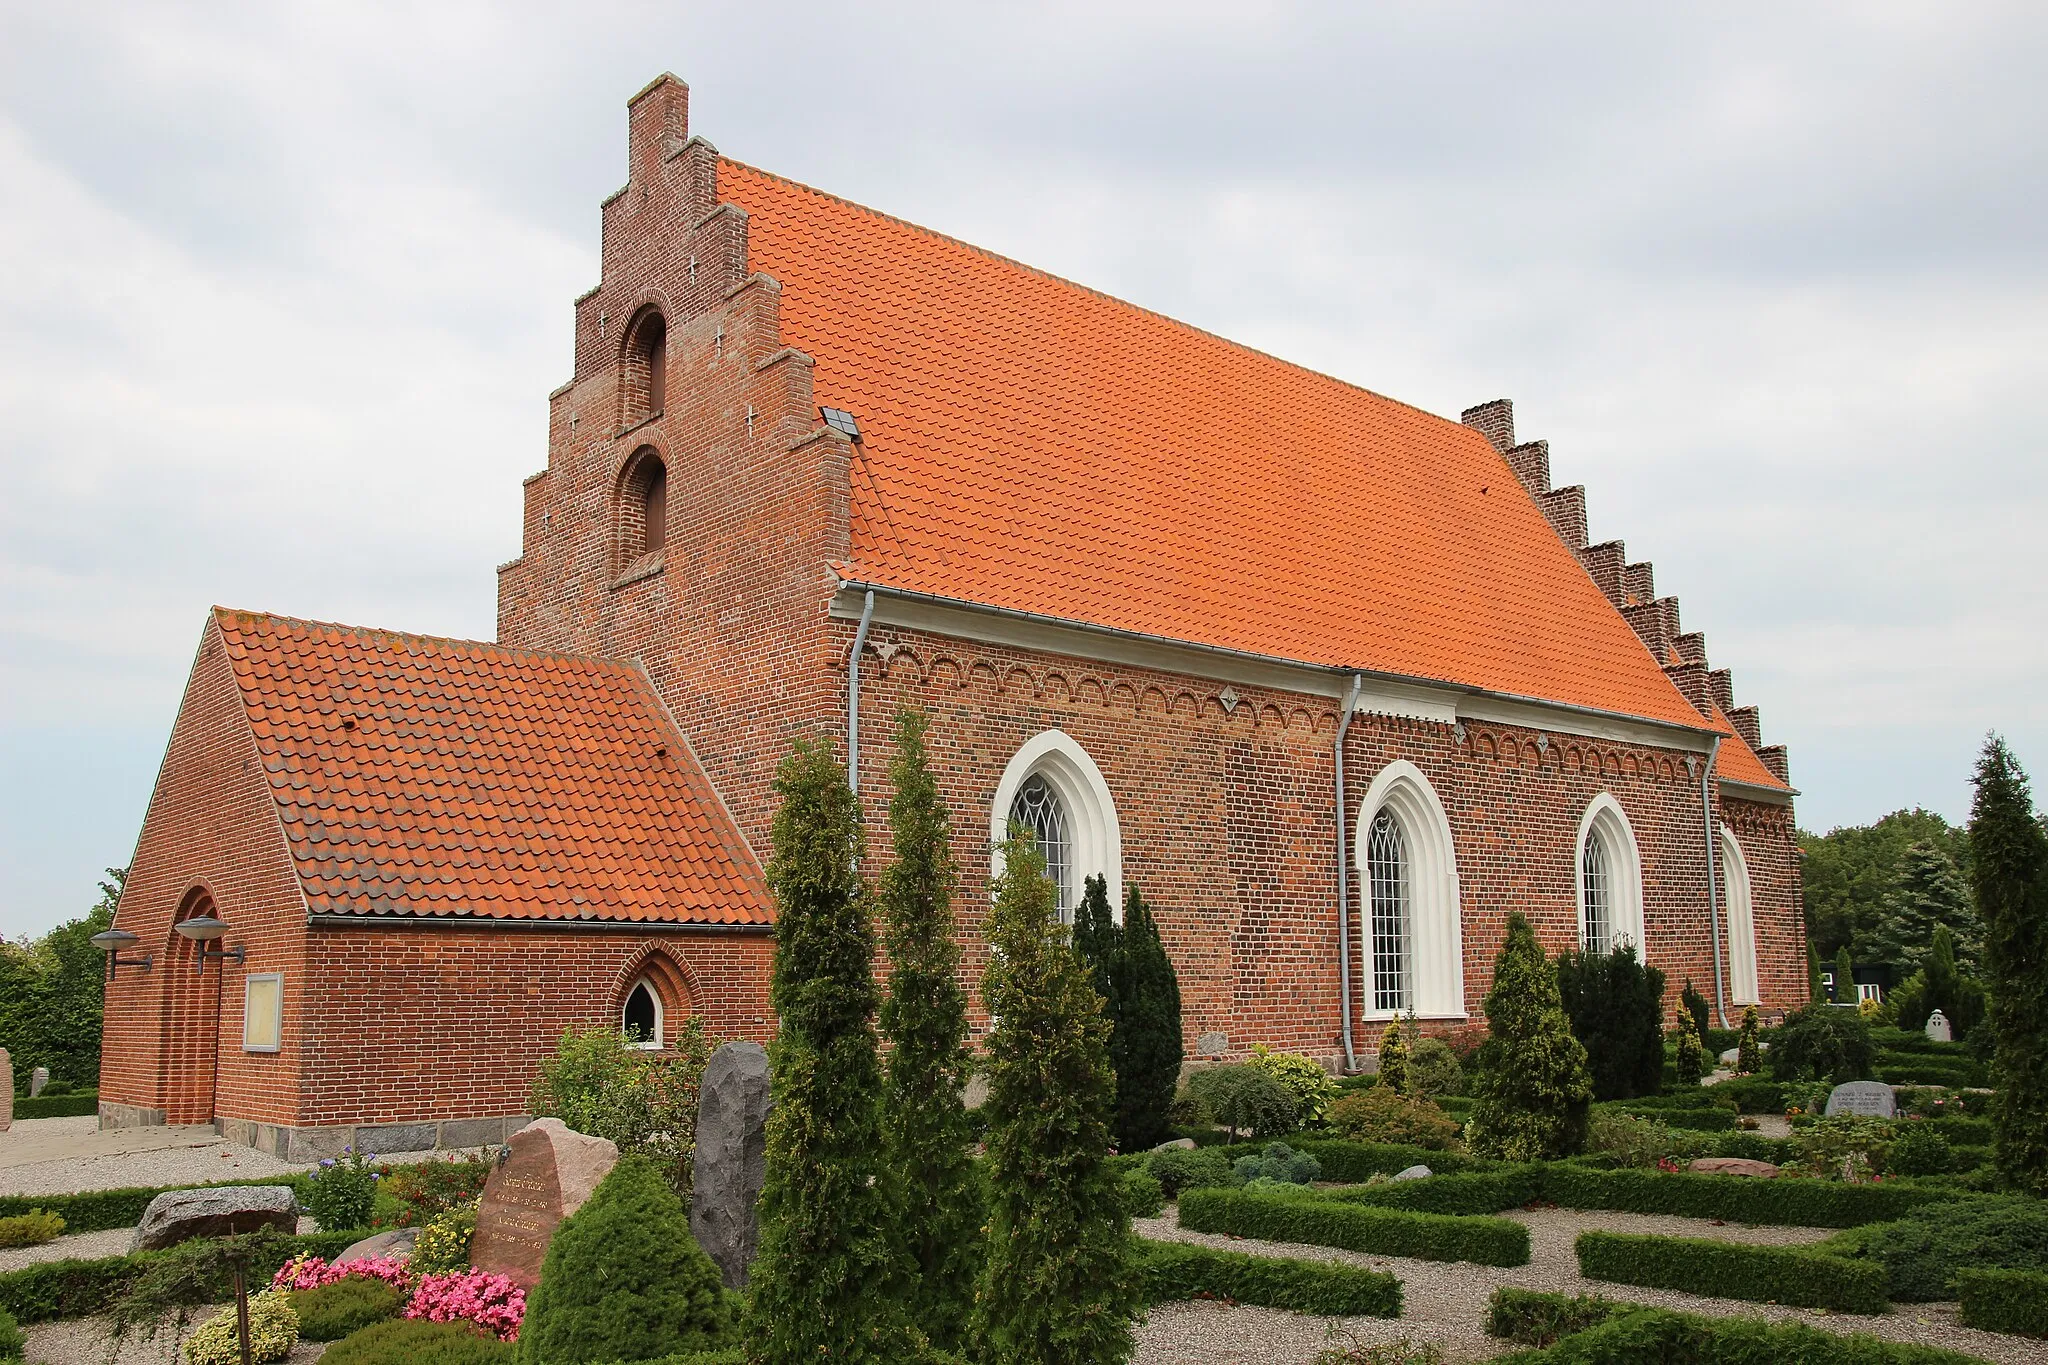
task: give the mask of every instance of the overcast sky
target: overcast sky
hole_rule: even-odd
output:
[[[1639,5],[851,5],[49,5],[0,0],[0,667],[0,934],[34,933],[91,905],[100,868],[128,860],[209,603],[448,635],[492,636],[495,565],[518,553],[520,479],[545,465],[545,395],[571,373],[571,299],[598,281],[598,201],[624,181],[625,99],[665,68],[691,84],[693,127],[724,151],[1446,415],[1499,395],[1515,399],[1521,437],[1549,439],[1556,482],[1587,484],[1593,538],[1626,538],[1791,756],[1803,827],[1823,829],[1918,803],[1961,818],[1976,746],[1995,726],[2037,771],[2048,769],[2048,490],[2042,414],[2048,383],[2047,11],[2037,5]]]

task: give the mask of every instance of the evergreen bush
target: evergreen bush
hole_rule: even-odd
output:
[[[1581,1333],[1635,1307],[1596,1295],[1571,1296],[1502,1286],[1496,1288],[1489,1299],[1485,1330],[1488,1335],[1529,1346],[1545,1347],[1564,1337]]]
[[[1440,1039],[1426,1038],[1416,1044],[1409,1062],[1409,1091],[1418,1098],[1433,1099],[1462,1096],[1466,1082],[1463,1066],[1450,1046]]]
[[[378,1280],[351,1276],[312,1288],[290,1292],[288,1298],[299,1323],[299,1338],[319,1342],[335,1342],[369,1325],[397,1317],[405,1305],[405,1296],[391,1285]]]
[[[1982,1330],[2048,1338],[2048,1274],[1988,1269],[1969,1269],[1958,1272],[1957,1279],[1963,1325]]]
[[[761,1239],[750,1277],[750,1343],[765,1365],[812,1365],[821,1358],[847,1363],[900,1361],[909,1354],[899,1305],[875,1289],[892,1281],[896,1261],[885,1229],[884,1144],[878,1104],[880,1073],[875,1026],[874,939],[854,858],[861,845],[861,809],[827,743],[798,740],[778,770],[768,881],[778,909],[770,1002],[780,1024],[770,1050],[773,1104],[767,1121],[765,1182],[758,1203]]]
[[[1402,1306],[1402,1283],[1393,1275],[1349,1265],[1247,1255],[1183,1243],[1140,1241],[1134,1246],[1150,1303],[1202,1298],[1332,1316],[1400,1317]]]
[[[1885,1275],[1878,1267],[1800,1247],[1756,1246],[1706,1239],[1586,1231],[1578,1235],[1575,1246],[1581,1272],[1587,1279],[1688,1292],[1702,1296],[1779,1303],[1857,1313],[1884,1313],[1887,1309]]]
[[[1815,1005],[1825,1003],[1825,993],[1817,945],[1809,938],[1807,948],[1808,1004]]]
[[[1268,1075],[1288,1089],[1296,1101],[1295,1123],[1306,1130],[1322,1123],[1329,1105],[1340,1094],[1336,1081],[1321,1065],[1305,1055],[1279,1052],[1260,1043],[1253,1046],[1252,1054],[1245,1065],[1251,1069]]]
[[[1460,1131],[1459,1124],[1427,1100],[1401,1094],[1388,1087],[1377,1086],[1345,1096],[1330,1107],[1328,1124],[1346,1139],[1363,1142],[1401,1144],[1433,1150],[1447,1150],[1456,1144]]]
[[[54,1240],[65,1231],[64,1217],[38,1208],[22,1214],[0,1218],[0,1250],[45,1244]]]
[[[320,1359],[321,1365],[512,1365],[518,1350],[466,1323],[425,1321],[401,1318],[367,1327],[329,1346]]]
[[[1055,890],[1045,874],[1043,856],[1027,834],[1008,841],[987,928],[992,953],[983,981],[984,1003],[994,1023],[986,1039],[987,1101],[986,1171],[990,1190],[985,1263],[978,1283],[972,1333],[975,1357],[986,1365],[1083,1365],[1125,1361],[1133,1347],[1132,1319],[1143,1307],[1143,1283],[1131,1260],[1129,1226],[1108,1154],[1116,1082],[1108,1061],[1108,1026],[1086,965],[1072,949],[1056,916]]]
[[[1320,1164],[1313,1155],[1295,1150],[1283,1143],[1270,1143],[1259,1155],[1238,1158],[1232,1165],[1232,1183],[1241,1186],[1256,1180],[1268,1180],[1276,1183],[1306,1186],[1321,1177]]]
[[[1762,1065],[1762,1051],[1759,1016],[1755,1004],[1744,1007],[1737,1060],[1735,1070],[1742,1075],[1752,1075],[1760,1070]]]
[[[1559,998],[1556,978],[1526,918],[1516,911],[1510,915],[1505,943],[1495,961],[1493,982],[1484,1001],[1490,1035],[1478,1054],[1478,1074],[1471,1087],[1474,1103],[1466,1137],[1476,1154],[1516,1160],[1544,1160],[1574,1154],[1584,1145],[1592,1090],[1583,1046],[1572,1035]]]
[[[1159,1183],[1166,1198],[1177,1197],[1183,1189],[1227,1186],[1232,1183],[1232,1161],[1220,1148],[1172,1149],[1151,1153],[1146,1159],[1146,1169]]]
[[[1165,949],[1153,912],[1134,885],[1127,887],[1119,948],[1118,1005],[1110,1051],[1117,1087],[1114,1133],[1119,1151],[1144,1151],[1170,1138],[1170,1113],[1184,1058],[1181,998],[1176,969]]]
[[[1681,1001],[1685,1012],[1692,1016],[1698,1037],[1704,1041],[1710,1032],[1711,1024],[1711,1005],[1695,987],[1691,980],[1687,979],[1684,983],[1681,995]]]
[[[1773,1078],[1782,1081],[1814,1080],[1839,1083],[1871,1077],[1876,1055],[1869,1025],[1853,1013],[1824,1006],[1809,1006],[1792,1012],[1777,1033],[1768,1059]]]
[[[1191,1230],[1307,1245],[1331,1246],[1365,1253],[1504,1266],[1524,1265],[1529,1259],[1529,1233],[1525,1224],[1502,1218],[1443,1215],[1361,1205],[1300,1192],[1269,1193],[1255,1190],[1200,1189],[1184,1191],[1179,1202],[1180,1225]]]
[[[1595,1100],[1611,1100],[1656,1093],[1661,1085],[1663,1053],[1661,1023],[1665,978],[1663,971],[1641,964],[1634,944],[1619,944],[1603,955],[1568,949],[1557,958],[1556,971],[1561,1002],[1574,1036],[1586,1047]]]
[[[700,1015],[691,1015],[677,1027],[669,1048],[659,1053],[638,1047],[614,1025],[565,1029],[555,1055],[543,1061],[529,1101],[535,1115],[559,1117],[572,1130],[612,1140],[622,1154],[638,1154],[654,1162],[677,1195],[687,1201],[691,1189],[695,1127],[702,1075],[715,1046]]]
[[[628,1156],[617,1163],[583,1206],[558,1226],[548,1246],[539,1283],[530,1296],[519,1337],[520,1360],[540,1365],[565,1365],[650,1359],[677,1351],[723,1347],[733,1328],[718,1269],[691,1236],[687,1211],[650,1161]]]
[[[250,1353],[248,1359],[259,1364],[287,1360],[300,1337],[300,1324],[286,1293],[266,1289],[250,1296],[248,1303]],[[230,1305],[201,1324],[183,1343],[183,1356],[190,1365],[243,1365],[238,1309]]]
[[[2027,776],[2000,738],[1989,738],[1979,761],[1970,827],[1974,890],[1984,924],[1994,1087],[1995,1161],[1999,1174],[2009,1185],[2039,1197],[2048,1195],[2048,834],[2034,810]]]
[[[1933,1121],[1922,1120],[1901,1124],[1887,1157],[1886,1168],[1888,1173],[1909,1176],[1945,1174],[1953,1169],[1955,1161],[1954,1153],[1947,1137],[1933,1127]]]
[[[1216,1123],[1223,1125],[1234,1143],[1240,1134],[1261,1139],[1291,1133],[1297,1128],[1298,1103],[1293,1092],[1269,1074],[1243,1064],[1211,1067],[1195,1072],[1188,1080],[1188,1093],[1200,1102]]]
[[[1573,1161],[1543,1167],[1540,1198],[1563,1207],[1669,1215],[1755,1225],[1849,1228],[1903,1218],[1921,1208],[1939,1203],[1945,1210],[1958,1199],[1955,1193],[1901,1182],[1862,1184],[1799,1178],[1759,1180],[1726,1176],[1650,1170],[1600,1170]]]
[[[1953,1299],[1958,1274],[1971,1267],[2048,1272],[2048,1206],[2025,1198],[2000,1197],[1956,1200],[1905,1212],[1903,1217],[1846,1233],[1819,1245],[1828,1253],[1878,1263],[1884,1270],[1889,1298],[1903,1303]]]
[[[1682,1087],[1697,1087],[1707,1073],[1707,1059],[1700,1035],[1695,1029],[1693,1013],[1681,1010],[1677,1019],[1674,1058],[1676,1083]]]
[[[1429,1213],[1466,1216],[1488,1216],[1519,1207],[1540,1196],[1540,1166],[1520,1165],[1496,1171],[1453,1172],[1422,1178],[1343,1187],[1320,1192],[1323,1198],[1338,1202]]]
[[[25,1349],[25,1338],[14,1318],[4,1310],[0,1310],[0,1361],[23,1359]]]
[[[1118,1198],[1126,1214],[1133,1218],[1149,1218],[1158,1216],[1164,1207],[1165,1193],[1161,1182],[1144,1167],[1123,1170],[1118,1177]]]
[[[1852,1006],[1858,1004],[1858,994],[1853,978],[1853,962],[1849,945],[1845,944],[1837,950],[1833,965],[1833,1003],[1839,1006]]]
[[[1378,1055],[1378,1088],[1405,1094],[1408,1088],[1408,1049],[1402,1020],[1398,1017],[1389,1021],[1383,1033]]]
[[[935,1346],[953,1350],[964,1338],[980,1256],[981,1190],[973,1165],[971,1127],[961,1097],[972,1067],[951,900],[956,880],[947,813],[928,763],[925,716],[909,710],[899,716],[890,810],[894,860],[881,878],[879,900],[891,969],[889,993],[880,1010],[880,1031],[890,1045],[881,1120],[887,1149],[890,1226],[896,1241],[898,1281],[894,1292]]]
[[[1981,950],[1981,924],[1967,888],[1949,855],[1931,840],[1917,840],[1907,846],[1899,860],[1894,885],[1885,898],[1867,945],[1872,958],[1896,968],[1900,976],[1927,966],[1935,929],[1944,927],[1963,948],[1961,958],[1974,965]]]

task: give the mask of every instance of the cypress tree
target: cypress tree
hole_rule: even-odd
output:
[[[1114,986],[1118,1003],[1111,1046],[1116,1083],[1115,1139],[1120,1152],[1145,1151],[1170,1138],[1169,1112],[1177,1089],[1184,1053],[1180,991],[1175,968],[1163,945],[1152,911],[1134,885],[1127,888],[1118,959],[1121,970]]]
[[[900,1361],[911,1356],[896,1304],[875,1287],[890,1282],[895,1268],[884,1224],[879,1064],[875,1030],[874,940],[856,861],[861,835],[861,809],[827,743],[798,740],[779,768],[773,788],[781,801],[773,823],[773,854],[766,873],[778,911],[770,998],[780,1024],[770,1052],[774,1104],[767,1121],[765,1182],[759,1201],[760,1243],[750,1279],[749,1329],[756,1358],[770,1365]]]
[[[1935,1008],[1940,1009],[1951,1024],[1953,1037],[1958,1038],[1982,1021],[1986,1006],[1983,986],[1961,974],[1956,960],[1953,938],[1945,924],[1934,929],[1931,949],[1923,972],[1916,979],[1921,985],[1914,1012],[1920,1017],[1909,1021],[1902,1011],[1900,1027],[1920,1027]]]
[[[1753,1074],[1761,1070],[1762,1056],[1759,1014],[1754,1004],[1745,1006],[1742,1021],[1736,1069],[1739,1074]]]
[[[1665,975],[1660,969],[1643,966],[1632,943],[1622,943],[1603,956],[1567,948],[1555,963],[1560,998],[1574,1034],[1587,1050],[1596,1100],[1625,1099],[1656,1092],[1661,1088],[1663,1059],[1662,1016]]]
[[[1378,1086],[1400,1094],[1406,1094],[1409,1087],[1408,1074],[1408,1049],[1401,1019],[1397,1017],[1389,1021],[1382,1037],[1378,1055]]]
[[[1008,842],[988,927],[992,955],[983,982],[984,1004],[995,1022],[987,1038],[986,1166],[990,1193],[986,1256],[976,1295],[972,1358],[985,1365],[1121,1365],[1135,1346],[1132,1322],[1144,1305],[1142,1277],[1131,1262],[1129,1222],[1107,1154],[1116,1083],[1108,1059],[1109,1027],[1086,965],[1072,949],[1055,913],[1056,897],[1035,842],[1023,835]]]
[[[1103,1001],[1104,1013],[1111,1023],[1113,1037],[1121,1013],[1119,981],[1123,973],[1121,958],[1121,929],[1115,922],[1108,901],[1106,876],[1096,875],[1085,878],[1082,901],[1076,909],[1072,937],[1073,948],[1090,968],[1092,982]]]
[[[1572,1035],[1561,1003],[1555,975],[1526,917],[1515,911],[1509,917],[1507,938],[1495,962],[1493,982],[1484,1002],[1490,1035],[1478,1054],[1469,1142],[1476,1153],[1516,1161],[1550,1160],[1575,1154],[1584,1146],[1592,1091],[1585,1049]]]
[[[1824,993],[1818,950],[1813,940],[1809,937],[1807,944],[1809,1004],[1822,1004]]]
[[[1706,1036],[1711,1024],[1711,1008],[1709,1002],[1694,986],[1689,977],[1684,984],[1681,996],[1683,1006],[1693,1018],[1697,1034],[1701,1039]]]
[[[1970,828],[1974,889],[1984,923],[1990,1023],[1993,1037],[1992,1074],[1995,1166],[2006,1183],[2036,1196],[2048,1196],[2048,836],[2034,813],[2028,778],[2000,737],[1989,738],[1978,763]]]
[[[1839,1005],[1854,1005],[1858,1003],[1858,997],[1853,977],[1853,962],[1849,947],[1845,944],[1837,952],[1834,962],[1834,1002]]]
[[[897,749],[891,764],[893,861],[881,879],[879,896],[891,966],[889,995],[880,1008],[881,1032],[890,1044],[882,1120],[888,1155],[889,1210],[900,1278],[895,1294],[937,1347],[956,1350],[964,1336],[979,1259],[981,1196],[971,1157],[972,1134],[961,1096],[973,1065],[967,1046],[966,1000],[958,980],[959,957],[951,904],[956,875],[946,811],[929,766],[924,715],[910,710],[898,716]]]
[[[1678,1016],[1678,1029],[1675,1050],[1675,1071],[1678,1084],[1685,1087],[1697,1086],[1706,1074],[1706,1054],[1692,1012],[1682,1010]]]

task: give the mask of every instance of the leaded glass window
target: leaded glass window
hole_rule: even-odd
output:
[[[1581,868],[1584,915],[1584,949],[1590,955],[1605,955],[1612,948],[1613,908],[1610,862],[1604,841],[1598,831],[1589,831],[1585,839]]]
[[[1409,1008],[1408,930],[1410,907],[1407,853],[1400,823],[1391,811],[1379,811],[1369,831],[1367,870],[1369,881],[1374,1010],[1396,1012]]]
[[[1056,890],[1059,912],[1063,922],[1070,919],[1073,906],[1071,879],[1069,874],[1070,844],[1067,814],[1059,796],[1042,777],[1033,775],[1023,783],[1013,801],[1009,816],[1011,823],[1030,830],[1045,861],[1046,871]]]

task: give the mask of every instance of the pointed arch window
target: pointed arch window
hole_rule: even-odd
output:
[[[1465,1008],[1460,895],[1454,842],[1442,804],[1424,773],[1412,762],[1396,759],[1375,776],[1357,813],[1351,858],[1360,884],[1354,929],[1363,981],[1360,1003],[1367,1018],[1386,1018],[1411,1011],[1421,1018],[1449,1019],[1464,1018]]]
[[[1057,890],[1059,915],[1063,921],[1071,920],[1076,899],[1073,888],[1066,810],[1058,794],[1041,774],[1034,774],[1022,784],[1011,804],[1010,823],[1031,832],[1045,861],[1046,873]]]
[[[631,1045],[646,1050],[659,1050],[663,1045],[663,1009],[660,994],[650,979],[643,977],[635,983],[627,993],[621,1009],[620,1027]]]
[[[1407,858],[1399,820],[1392,811],[1383,809],[1374,818],[1369,838],[1367,864],[1370,899],[1373,1007],[1376,1012],[1399,1013],[1409,1008],[1408,922],[1410,913]]]
[[[1030,830],[1046,861],[1048,875],[1055,885],[1061,919],[1070,923],[1088,877],[1104,876],[1113,916],[1119,914],[1122,900],[1120,823],[1114,800],[1099,768],[1079,742],[1061,730],[1048,730],[1028,739],[1013,755],[1000,778],[990,810],[991,872],[999,877],[1003,870],[1002,847],[1015,824]]]
[[[1609,860],[1604,841],[1597,830],[1589,833],[1584,843],[1580,870],[1583,905],[1583,948],[1588,954],[1605,956],[1614,945]]]
[[[1575,848],[1576,885],[1581,947],[1589,954],[1604,955],[1623,945],[1634,945],[1643,961],[1645,948],[1641,858],[1630,821],[1614,795],[1604,791],[1595,796],[1582,815]]]

